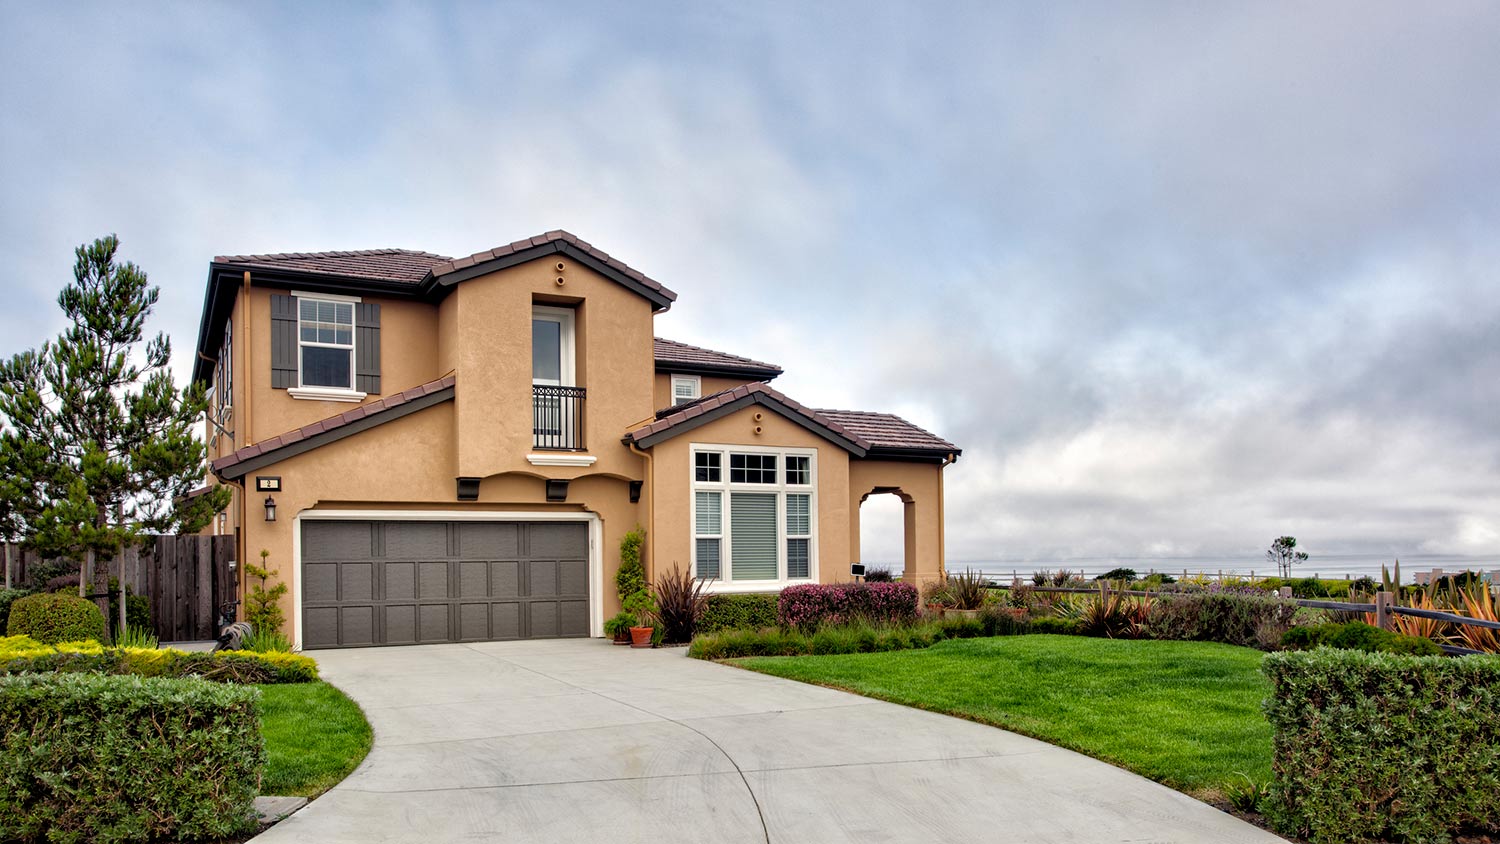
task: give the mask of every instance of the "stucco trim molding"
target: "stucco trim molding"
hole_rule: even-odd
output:
[[[526,455],[528,462],[537,466],[568,467],[586,467],[591,466],[597,462],[597,456],[571,453],[534,453]]]
[[[293,399],[332,401],[353,403],[362,401],[367,397],[367,393],[333,388],[303,387],[291,387],[286,390]]]
[[[299,512],[293,523],[293,560],[292,591],[296,624],[295,647],[300,651],[303,646],[302,565],[302,529],[304,520],[409,521],[451,521],[540,522],[565,521],[587,523],[589,536],[589,583],[590,637],[603,637],[603,549],[602,522],[597,514],[589,512],[508,511],[464,510],[320,510],[312,509]]]

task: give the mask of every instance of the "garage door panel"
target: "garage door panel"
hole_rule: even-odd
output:
[[[558,636],[585,636],[589,635],[588,612],[588,605],[586,600],[574,600],[570,601],[559,601],[558,606]]]
[[[419,628],[419,641],[426,642],[436,642],[452,640],[451,626],[451,604],[423,604],[418,606]]]
[[[374,526],[368,522],[351,522],[334,521],[317,523],[317,529],[305,531],[302,553],[304,560],[334,560],[367,559],[373,556],[372,539]]]
[[[516,561],[503,561],[489,563],[492,591],[491,596],[497,598],[512,598],[519,597],[522,593],[520,578],[520,563]]]
[[[412,562],[391,561],[383,564],[384,590],[384,599],[389,600],[412,600],[417,598],[417,586],[416,582],[417,564]]]
[[[303,608],[303,646],[309,648],[387,645],[589,635],[587,526],[577,523],[467,523],[309,521],[303,527],[301,589]]]
[[[521,604],[518,602],[490,603],[491,625],[492,638],[497,639],[517,639],[522,637],[521,622]]]
[[[422,559],[445,558],[449,556],[448,540],[449,524],[436,522],[390,522],[384,524],[384,557],[390,559],[413,558]]]
[[[342,602],[355,601],[371,601],[375,599],[374,571],[376,564],[372,562],[362,562],[358,563],[339,563],[340,586],[338,600]]]
[[[464,559],[477,560],[513,558],[520,557],[520,534],[523,526],[518,523],[457,523],[459,539],[459,556]]]
[[[417,608],[415,604],[386,605],[385,611],[384,644],[414,644],[418,642],[417,631]]]
[[[445,562],[423,562],[418,564],[419,570],[419,585],[418,598],[422,600],[431,600],[447,598],[449,594],[449,564]]]
[[[339,563],[333,562],[304,563],[302,584],[303,600],[307,602],[337,602],[338,596]]]
[[[545,560],[533,560],[528,562],[529,594],[535,597],[552,597],[558,595],[558,565],[555,561]]]
[[[530,525],[528,529],[528,554],[533,557],[560,559],[570,558],[583,559],[587,558],[587,531],[578,529],[579,525],[568,523],[544,523]]]
[[[339,616],[339,636],[342,644],[348,645],[375,644],[375,609],[373,605],[342,605],[338,608]]]

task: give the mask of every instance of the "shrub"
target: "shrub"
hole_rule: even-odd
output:
[[[823,624],[844,622],[858,619],[895,624],[910,623],[916,620],[918,609],[918,594],[916,588],[906,583],[844,583],[840,584],[808,584],[789,587],[781,591],[778,601],[778,621],[782,626],[810,629]]]
[[[690,571],[682,571],[675,564],[671,572],[662,574],[656,582],[657,608],[653,618],[660,623],[664,643],[686,643],[691,641],[706,601],[703,590],[707,582],[700,578],[695,578]]]
[[[279,632],[284,622],[284,614],[279,602],[288,590],[288,584],[283,581],[269,588],[265,587],[268,579],[278,573],[276,569],[269,569],[265,567],[269,552],[263,548],[260,553],[261,565],[246,562],[244,567],[246,576],[258,580],[248,591],[244,617],[252,626],[254,630],[268,632]]]
[[[1341,649],[1416,655],[1442,655],[1442,650],[1436,643],[1426,638],[1387,631],[1360,621],[1338,624],[1325,624],[1303,627],[1295,627],[1285,633],[1280,642],[1282,647],[1297,650],[1310,649],[1323,646]]]
[[[117,646],[124,648],[155,649],[159,647],[159,641],[156,635],[150,629],[132,626],[128,626],[122,631],[117,631],[113,638],[113,643]]]
[[[0,677],[0,767],[5,773],[5,788],[0,790],[0,838],[57,842],[129,842],[153,840],[217,839],[244,831],[266,758],[256,708],[259,691],[196,681],[74,675]]]
[[[1268,625],[1290,626],[1299,607],[1293,601],[1260,594],[1247,594],[1235,592],[1165,593],[1153,601],[1147,619],[1147,631],[1150,636],[1161,639],[1212,641],[1235,645],[1255,647],[1259,644],[1258,631],[1262,633]]]
[[[284,634],[273,631],[261,631],[253,630],[241,639],[241,650],[260,653],[275,652],[289,653],[293,651],[294,645],[290,638]]]
[[[111,674],[131,674],[146,677],[195,677],[229,683],[262,684],[311,682],[318,679],[317,663],[305,655],[277,652],[256,653],[245,651],[187,652],[171,649],[104,647],[95,642],[72,642],[50,646],[25,637],[0,638],[0,674],[89,672]]]
[[[967,568],[962,574],[950,574],[947,578],[949,594],[952,596],[954,608],[964,610],[976,610],[983,606],[987,596],[986,582],[982,574]]]
[[[778,596],[774,594],[715,594],[708,597],[698,627],[699,633],[738,628],[757,629],[776,625]]]
[[[1111,570],[1094,578],[1097,581],[1118,581],[1133,582],[1139,579],[1137,573],[1134,569],[1126,567],[1119,567]]]
[[[11,604],[18,599],[33,594],[31,590],[23,589],[8,589],[0,588],[0,633],[4,633],[7,627]]]
[[[871,567],[866,569],[864,577],[864,582],[869,583],[894,582],[894,578],[892,570],[886,567]]]
[[[604,622],[603,626],[605,635],[615,639],[628,634],[628,629],[636,623],[635,615],[622,611]]]
[[[1320,649],[1308,652],[1271,654],[1261,664],[1272,685],[1265,712],[1274,732],[1273,784],[1261,808],[1278,831],[1320,844],[1378,840],[1438,841],[1469,828],[1495,828],[1500,820],[1500,712],[1500,660],[1482,656],[1443,658]]]
[[[52,643],[83,640],[102,640],[106,638],[105,621],[95,603],[76,596],[58,593],[40,593],[13,600],[7,626],[8,635],[27,635],[43,643]]]
[[[1027,633],[1038,634],[1083,635],[1082,624],[1077,618],[1038,617],[1030,620],[1027,625]]]
[[[141,630],[153,630],[150,609],[150,600],[145,596],[134,594],[134,590],[126,584],[126,627]],[[110,578],[109,595],[110,610],[107,617],[111,638],[119,634],[119,578]]]

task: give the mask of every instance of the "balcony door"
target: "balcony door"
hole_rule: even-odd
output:
[[[575,386],[575,314],[571,309],[537,306],[533,310],[532,333],[534,446],[546,449],[581,450],[581,413],[582,391]]]

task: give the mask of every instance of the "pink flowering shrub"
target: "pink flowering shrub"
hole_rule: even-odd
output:
[[[907,624],[915,622],[918,615],[918,591],[912,584],[898,582],[878,582],[874,583],[813,584],[792,586],[782,590],[778,599],[777,614],[778,623],[785,627],[809,629],[825,624],[835,624],[858,620],[880,623]]]

